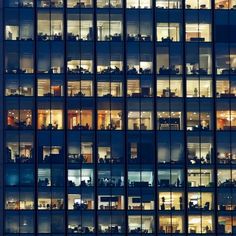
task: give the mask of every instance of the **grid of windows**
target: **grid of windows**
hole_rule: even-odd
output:
[[[0,69],[3,118],[3,135],[1,168],[3,168],[2,212],[3,224],[0,235],[55,235],[59,236],[80,234],[93,235],[136,235],[140,234],[161,235],[195,235],[200,234],[213,235],[236,234],[236,189],[236,81],[236,0],[41,0],[4,0],[0,2],[1,49]]]

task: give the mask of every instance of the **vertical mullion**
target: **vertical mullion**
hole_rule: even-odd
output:
[[[216,150],[217,144],[216,137],[217,131],[216,106],[217,102],[216,93],[216,71],[215,52],[215,38],[214,34],[215,30],[215,19],[214,21],[215,15],[214,4],[214,0],[211,0],[211,13],[212,19],[211,26],[211,33],[212,61],[212,74],[211,78],[212,82],[212,89],[213,105],[213,115],[214,119],[213,124],[213,129],[212,133],[213,139],[213,147],[215,151],[211,154],[211,163],[213,164],[214,170],[213,168],[214,174],[213,173],[215,185],[214,183],[214,195],[213,202],[212,206],[214,206],[213,213],[214,211],[214,217],[215,235],[218,235],[218,213],[217,206],[218,202],[217,197],[217,166],[218,168]]]
[[[155,156],[154,165],[154,189],[155,195],[154,197],[155,201],[154,208],[155,216],[157,217],[154,217],[155,223],[155,233],[157,236],[159,229],[159,223],[158,221],[159,217],[158,212],[159,214],[158,203],[158,190],[157,186],[158,182],[158,155],[157,144],[158,140],[157,129],[157,70],[156,65],[157,67],[156,52],[156,46],[157,38],[156,27],[157,23],[156,15],[157,17],[156,10],[156,0],[152,0],[152,7],[153,21],[152,32],[153,52],[153,102],[154,106],[153,109],[153,122],[154,122],[153,126],[154,130],[153,129],[154,135],[154,158]]]
[[[183,17],[182,28],[182,39],[183,61],[182,80],[183,88],[182,86],[183,92],[183,99],[182,97],[183,105],[183,121],[184,141],[184,155],[185,159],[184,164],[185,179],[184,190],[184,198],[185,202],[184,207],[185,214],[184,215],[184,231],[187,236],[188,234],[188,163],[187,142],[188,133],[187,128],[187,84],[186,77],[187,79],[186,72],[186,22],[186,17],[185,19],[186,11],[186,0],[183,0],[182,5],[182,13]]]
[[[93,27],[94,31],[93,38],[93,56],[94,54],[93,61],[93,81],[94,111],[94,165],[93,163],[94,169],[94,188],[93,186],[94,194],[94,222],[94,233],[98,234],[98,190],[97,192],[98,184],[98,180],[97,182],[98,176],[98,152],[97,143],[98,145],[97,136],[98,132],[97,121],[97,50],[96,52],[97,46],[97,1],[93,0]]]
[[[0,99],[1,103],[0,110],[1,114],[4,114],[5,100],[5,63],[4,59],[5,51],[4,53],[5,43],[5,39],[4,34],[5,34],[4,30],[5,22],[5,7],[3,3],[3,1],[0,1],[0,29],[1,31],[0,36],[0,57],[1,55],[0,64],[0,74],[1,78],[0,89],[1,93],[0,94]],[[1,152],[4,158],[0,160],[1,179],[0,186],[1,193],[0,194],[0,200],[1,198],[0,205],[0,211],[1,211],[0,215],[2,219],[0,222],[0,234],[1,232],[3,236],[4,235],[5,227],[6,212],[4,204],[5,202],[5,198],[4,194],[5,190],[5,179],[4,175],[5,175],[6,158],[4,150],[6,149],[2,148]],[[0,118],[0,128],[2,131],[0,138],[0,143],[1,147],[4,147],[6,139],[5,138],[5,129],[3,115]]]
[[[124,209],[125,211],[125,231],[128,235],[129,226],[128,225],[128,208],[129,210],[128,203],[128,154],[128,150],[127,152],[128,144],[127,146],[128,138],[127,133],[128,125],[128,121],[127,116],[128,118],[127,109],[127,57],[126,53],[127,41],[127,25],[126,12],[127,0],[123,0],[123,4],[122,8],[123,12],[123,25],[122,23],[123,29],[123,85],[124,93],[123,91],[124,108],[123,115],[124,119],[123,120],[123,124],[124,132],[123,130],[124,140],[124,150],[125,150],[123,154],[124,156],[123,160],[124,172],[124,181],[125,195],[124,193],[125,205]]]
[[[68,142],[67,138],[68,134],[67,120],[68,122],[67,111],[67,82],[68,84],[67,77],[67,0],[64,0],[63,8],[64,18],[64,22],[63,26],[64,26],[63,32],[64,48],[64,67],[63,71],[64,75],[63,91],[64,103],[64,120],[64,149],[63,151],[64,157],[64,203],[65,201],[64,208],[64,220],[65,230],[64,232],[66,236],[68,233],[68,180],[67,182],[68,176]]]
[[[35,179],[35,184],[34,189],[35,187],[34,196],[34,203],[35,221],[35,225],[34,230],[35,228],[35,234],[39,233],[38,232],[38,181],[37,183],[38,175],[38,159],[39,161],[38,154],[39,156],[38,151],[40,150],[38,147],[38,136],[37,138],[38,132],[37,130],[38,126],[38,102],[37,75],[37,49],[37,39],[38,41],[37,32],[37,24],[38,20],[37,13],[37,3],[35,0],[34,7],[34,54],[35,52],[34,59],[34,80],[35,78],[34,85],[34,90],[33,88],[34,94],[33,93],[34,99],[34,107],[35,105],[34,120],[34,163]]]

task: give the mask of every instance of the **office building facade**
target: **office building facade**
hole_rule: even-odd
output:
[[[0,162],[0,235],[38,235],[69,236],[81,234],[90,235],[138,235],[142,234],[157,235],[236,235],[236,34],[236,0],[1,0],[0,5],[0,102],[1,155]]]

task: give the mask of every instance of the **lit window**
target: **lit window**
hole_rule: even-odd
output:
[[[12,189],[10,190],[12,191],[6,191],[5,198],[5,209],[8,210],[33,210],[34,208],[34,197],[33,192],[32,192],[29,190],[21,190],[19,194],[19,192]]]
[[[189,164],[195,165],[196,164],[209,164],[212,162],[213,148],[212,141],[210,137],[206,136],[201,137],[195,136],[189,136],[187,139],[187,152],[188,160]]]
[[[5,39],[8,40],[19,40],[19,26],[15,25],[6,25],[5,32]]]
[[[167,42],[180,41],[180,28],[179,23],[157,23],[157,41]]]
[[[220,130],[227,130],[234,129],[235,126],[236,128],[236,111],[234,110],[218,110],[217,113],[217,129]]]
[[[196,112],[187,112],[187,130],[191,131],[200,130],[207,130],[205,131],[212,129],[211,124],[212,126],[211,119],[211,114],[208,112],[200,112],[202,113]]]
[[[46,8],[51,7],[58,8],[63,7],[63,0],[38,0],[37,6],[40,7],[44,8],[44,7]]]
[[[46,12],[42,12],[38,13],[38,40],[62,40],[63,38],[63,21],[62,19],[63,15],[59,13],[54,13],[50,14]]]
[[[217,97],[228,97],[235,96],[236,94],[236,90],[230,86],[230,81],[228,80],[217,80],[216,83],[216,92]],[[230,90],[232,90],[232,94],[231,92]]]
[[[73,143],[69,144],[68,151],[68,159],[69,163],[92,163],[93,161],[93,143],[91,142],[80,142],[82,143],[76,142],[71,142]]]
[[[186,3],[186,9],[210,9],[211,7],[211,1],[209,0],[187,0]]]
[[[101,74],[105,74],[109,73],[114,74],[120,74],[122,72],[122,68],[123,62],[120,60],[111,60],[107,63],[99,63],[98,61],[97,69],[97,73]]]
[[[211,47],[204,45],[205,46],[196,47],[196,45],[192,44],[188,44],[188,45],[186,48],[186,73],[189,74],[197,76],[198,75],[208,75],[212,73],[212,51]]]
[[[151,41],[152,39],[152,15],[150,14],[144,14],[147,12],[140,12],[140,14],[128,14],[127,17],[127,23],[126,21],[127,27],[127,41],[132,41],[130,42],[137,41]]]
[[[152,130],[153,128],[153,117],[152,112],[146,111],[138,112],[140,111],[129,111],[128,114],[128,129],[131,130]]]
[[[104,170],[98,171],[98,186],[103,187],[123,187],[124,185],[124,176],[123,171],[119,168],[115,168],[108,170]]]
[[[186,26],[186,41],[195,42],[210,42],[211,40],[211,25],[209,24],[199,23],[201,24],[187,23]]]
[[[43,146],[42,149],[43,149],[42,152],[42,162],[46,163],[50,163],[50,162],[54,163],[58,163],[63,161],[63,151],[61,146]]]
[[[212,81],[207,79],[208,78],[203,78],[199,80],[189,78],[187,81],[187,97],[211,97],[212,95]]]
[[[49,79],[39,79],[38,82],[38,96],[62,96],[63,94],[63,90],[62,81],[53,81],[55,80],[50,81]]]
[[[99,146],[98,149],[98,156],[99,160],[98,158],[99,163],[110,163],[111,159],[112,161],[111,154],[111,147]]]
[[[158,170],[158,186],[163,187],[171,187],[169,186],[180,188],[178,187],[182,187],[184,182],[183,170],[177,169],[172,169],[171,171],[169,170]]]
[[[176,215],[168,216],[161,216],[163,215],[159,216],[159,233],[166,234],[172,234],[172,233],[176,234],[183,233],[184,231],[184,224],[183,217],[181,216]]]
[[[181,130],[182,128],[182,112],[176,111],[177,112],[171,111],[173,112],[162,111],[164,112],[157,112],[157,125],[159,130]]]
[[[135,215],[131,216],[128,216],[129,233],[137,234],[146,234],[153,233],[154,231],[154,218],[153,216],[143,215]]]
[[[119,195],[99,195],[98,198],[98,209],[101,210],[123,210],[124,208],[124,197]]]
[[[179,192],[159,192],[159,210],[163,210],[161,211],[168,210],[183,210],[184,207],[183,194]]]
[[[236,9],[236,1],[234,0],[215,0],[215,8],[218,9]]]
[[[38,210],[61,210],[64,208],[64,204],[63,193],[61,192],[53,191],[52,193],[50,192],[39,191],[38,196]]]
[[[129,196],[128,199],[128,204],[129,210],[154,210],[154,197],[150,194],[146,194],[142,196],[136,195],[138,196]]]
[[[175,75],[182,74],[182,49],[179,49],[181,48],[175,46],[174,48],[176,48],[174,50],[170,50],[170,48],[165,46],[160,46],[162,47],[158,47],[156,51],[157,67],[157,74],[164,75]]]
[[[32,128],[32,111],[30,110],[8,110],[7,113],[7,127],[10,128],[18,128],[23,129],[28,128]]]
[[[63,127],[63,119],[62,110],[50,110],[48,109],[44,110],[40,109],[39,111],[38,109],[38,129],[45,130],[49,130],[54,129],[52,130],[62,129]]]
[[[213,193],[203,192],[190,192],[192,193],[188,193],[188,208],[191,210],[206,210],[208,211],[213,209]]]
[[[20,142],[7,142],[6,147],[7,145],[6,150],[7,162],[26,163],[28,163],[32,161],[33,155],[33,143],[29,141],[25,141]]]
[[[141,96],[140,81],[138,80],[128,80],[127,85],[127,94],[128,96],[137,97]]]
[[[98,118],[97,122],[98,126],[98,129],[105,130],[121,130],[122,128],[122,111],[120,110],[98,110]]]
[[[235,187],[236,185],[236,170],[224,169],[219,169],[217,173],[218,185],[220,187]]]
[[[38,186],[43,187],[51,186],[51,169],[47,168],[47,169],[40,168],[39,170],[38,168]]]
[[[93,71],[92,60],[75,60],[71,59],[73,60],[68,60],[67,65],[67,71],[70,73],[87,74],[91,74]]]
[[[98,82],[97,85],[97,90],[98,96],[111,97],[118,97],[122,96],[122,83],[120,82]]]
[[[130,74],[151,74],[152,72],[152,62],[151,55],[146,54],[146,55],[142,57],[145,57],[146,59],[145,61],[141,59],[139,60],[135,57],[134,56],[129,59],[128,60],[128,69],[127,73]]]
[[[80,80],[82,81],[68,81],[67,88],[68,96],[79,97],[89,97],[93,95],[93,86],[92,81],[84,80]]]
[[[92,6],[92,1],[90,0],[67,0],[67,4],[68,8],[91,8]]]
[[[76,14],[70,14],[68,15],[67,28],[67,36],[68,40],[74,41],[81,40],[92,40],[93,38],[93,30],[92,15],[86,14],[80,14],[82,15]]]
[[[197,215],[191,216],[191,214],[188,218],[188,232],[191,234],[211,234],[214,232],[213,227],[213,219],[211,215],[203,215],[199,216]]]
[[[88,130],[92,129],[92,122],[93,118],[92,115],[92,111],[90,110],[68,110],[68,129],[79,130]]]
[[[100,8],[121,8],[122,6],[122,1],[120,0],[97,0],[97,7]]]
[[[83,187],[88,186],[93,186],[93,170],[91,169],[69,169],[68,172],[68,186],[71,187],[75,187],[79,186]]]
[[[178,9],[182,8],[182,0],[156,0],[156,7],[160,9]]]
[[[157,80],[157,96],[160,97],[181,97],[182,95],[182,79],[177,77],[172,79],[163,77],[163,78],[158,77]]]
[[[232,228],[236,226],[236,218],[232,216],[219,216],[218,219],[218,232],[222,234],[232,234]]]
[[[150,8],[151,6],[151,0],[138,0],[140,1],[132,0],[127,0],[127,8],[143,8],[147,9],[145,8]]]
[[[33,96],[33,81],[24,80],[18,81],[11,78],[12,79],[6,80],[5,87],[5,96]]]
[[[115,234],[124,233],[124,218],[123,214],[114,214],[110,215],[102,214],[100,215],[98,215],[98,232],[101,233],[106,233]]]
[[[87,192],[85,194],[81,193],[82,194],[68,194],[68,209],[71,210],[89,210],[94,209],[94,200],[93,193]]]
[[[109,15],[102,14],[104,15],[98,15],[97,28],[97,36],[99,41],[110,41],[108,40],[115,41],[121,41],[122,37],[122,23],[120,15],[116,14],[118,15],[113,14],[108,16]]]
[[[212,170],[206,169],[189,169],[188,172],[188,181],[189,187],[212,187],[213,185],[213,175]]]
[[[153,185],[153,179],[154,181],[153,172],[151,171],[129,171],[128,174],[128,179],[129,187],[152,187]]]

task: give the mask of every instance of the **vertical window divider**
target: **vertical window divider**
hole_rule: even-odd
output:
[[[16,39],[17,49],[17,64],[18,62],[17,69],[18,73],[17,75],[18,83],[18,87],[20,80],[22,71],[19,69],[21,69],[20,66],[21,51],[20,34],[20,27],[19,23],[20,19],[20,11],[18,7],[17,10],[17,15],[18,33],[18,38]],[[17,163],[18,177],[19,179],[17,188],[18,192],[18,196],[20,197],[20,192],[21,174],[20,170],[21,166],[20,163]],[[20,131],[20,127],[17,127],[16,132],[17,138],[17,142],[18,146],[17,149],[19,155],[20,153],[20,137],[21,133]],[[16,112],[19,120],[20,122],[20,111],[21,103],[21,99],[20,96],[17,100],[17,108]],[[20,234],[20,220],[21,216],[20,211],[20,207],[18,211],[17,210],[18,220],[18,227],[19,227],[18,231]],[[7,112],[6,114],[7,109],[4,113],[4,118],[6,118]]]
[[[109,68],[111,68],[111,62],[112,54],[111,56],[112,43],[112,39],[110,38],[111,34],[111,19],[110,0],[107,1],[109,2],[108,4],[109,8],[108,9],[109,29],[109,42],[108,40],[109,48]],[[112,132],[111,129],[112,129],[111,125],[111,121],[112,103],[112,99],[110,95],[109,98],[109,123],[110,127],[108,131],[106,132],[109,134],[109,138],[110,154],[110,158],[112,158],[112,153],[111,140],[111,136]],[[113,216],[112,211],[110,208],[111,205],[109,200],[109,210],[110,222],[110,226],[112,229],[112,225],[113,219],[112,221]],[[110,70],[108,75],[109,79],[109,91],[111,95],[111,81],[112,75],[111,77],[111,72]],[[110,162],[109,165],[110,177],[112,180],[113,176],[112,169],[112,165]],[[113,187],[109,187],[109,197],[111,197],[113,191],[112,190]]]
[[[200,129],[196,132],[198,136],[198,142],[201,143],[201,137],[203,133],[204,135],[204,131],[202,131],[201,124],[202,112],[201,108],[202,106],[202,102],[200,97],[201,89],[200,84],[201,74],[200,76],[198,72],[198,75],[196,76],[198,81],[198,89],[199,91],[196,98],[197,104],[197,109],[198,107],[197,113],[198,111],[198,118],[197,116],[198,122],[198,126]],[[200,70],[201,62],[201,53],[200,46],[201,48],[201,44],[198,40],[197,45],[198,64],[198,70]],[[198,37],[200,37],[200,24],[201,26],[200,19],[199,12],[200,10],[198,6],[197,13],[197,27]],[[200,156],[200,160],[199,169],[200,187],[202,184],[202,172],[201,153],[201,149],[199,147]],[[201,233],[203,233],[203,213],[201,209],[199,213],[201,229]],[[199,197],[200,195],[200,205],[202,201],[201,200],[202,187],[201,186],[199,190],[200,192]],[[196,1],[198,1],[197,5],[199,6],[199,0]]]
[[[98,200],[97,198],[98,194],[97,188],[98,188],[98,150],[97,146],[98,144],[97,136],[98,128],[98,124],[97,117],[98,119],[97,110],[97,60],[97,50],[96,52],[97,46],[97,0],[93,0],[93,33],[93,56],[94,54],[93,61],[93,77],[94,107],[94,165],[94,170],[93,174],[94,178],[94,187],[93,185],[94,191],[94,198],[96,198],[94,202],[94,214],[95,212],[94,219],[94,225],[95,223],[94,229],[94,233],[98,234],[99,233],[98,228]]]
[[[187,95],[186,66],[186,17],[185,18],[186,11],[186,0],[183,0],[182,5],[182,13],[183,17],[182,30],[182,40],[183,44],[182,48],[183,52],[183,60],[182,81],[183,87],[182,85],[183,93],[183,98],[182,96],[183,104],[183,121],[184,141],[184,155],[185,159],[184,164],[185,175],[184,194],[184,203],[185,201],[184,208],[184,213],[185,211],[184,218],[184,224],[185,231],[184,229],[185,234],[188,234],[188,157],[186,149],[187,147],[187,120],[187,107],[186,109],[187,103]]]
[[[216,60],[215,47],[215,34],[214,36],[215,30],[215,11],[214,0],[211,0],[211,17],[212,15],[211,24],[211,39],[212,45],[211,43],[212,51],[212,77],[211,75],[212,83],[212,89],[213,105],[213,109],[212,116],[214,117],[213,124],[213,132],[212,130],[213,138],[213,148],[214,152],[211,155],[211,163],[213,164],[214,170],[213,177],[214,175],[214,194],[213,198],[214,214],[214,220],[215,232],[214,230],[215,235],[218,235],[218,206],[217,208],[218,203],[217,198],[218,200],[217,181],[218,162],[217,157],[217,142],[216,138],[217,132],[217,111],[216,107],[217,103],[216,92],[216,65],[215,58]]]
[[[127,102],[127,74],[127,54],[127,23],[126,25],[127,20],[126,16],[127,12],[127,7],[126,9],[127,4],[127,0],[123,0],[122,10],[123,16],[123,22],[122,26],[123,32],[123,80],[123,91],[124,108],[122,118],[123,116],[123,125],[124,145],[124,149],[125,151],[123,152],[124,158],[123,157],[124,165],[124,186],[125,190],[124,199],[125,221],[125,232],[127,233],[129,229],[128,220],[128,208],[129,210],[128,203],[128,154],[129,153],[127,149],[128,147],[127,143],[128,141],[127,135],[128,131],[127,132],[128,127],[128,123]]]
[[[53,99],[51,93],[51,81],[53,77],[52,72],[52,39],[54,42],[54,35],[52,35],[52,20],[53,20],[52,16],[52,12],[53,10],[51,4],[51,0],[50,1],[49,13],[50,25],[50,38],[48,42],[45,42],[49,44],[49,56],[50,60],[49,79],[50,77],[49,86],[50,86],[49,89],[50,94],[49,101],[49,110],[50,120],[50,124],[52,124],[52,101]],[[52,191],[53,183],[52,185],[53,173],[53,164],[51,158],[49,163],[50,171],[50,200],[51,204],[50,209],[50,218],[51,222],[50,227],[50,231],[52,234],[53,230],[53,223],[52,225],[53,220],[52,201]],[[51,154],[52,139],[52,134],[54,133],[51,126],[49,132],[49,136],[50,140],[49,147],[50,147],[49,152]],[[62,115],[64,113],[63,111]]]
[[[157,236],[159,229],[159,223],[158,219],[159,215],[158,214],[159,210],[158,205],[158,184],[158,152],[157,143],[158,139],[157,130],[157,62],[156,57],[157,27],[157,21],[156,16],[157,18],[156,9],[156,0],[152,0],[153,21],[152,32],[153,52],[153,67],[152,65],[153,71],[153,76],[152,74],[153,80],[153,84],[152,82],[153,88],[153,114],[154,142],[154,158],[155,156],[154,165],[154,190],[155,194],[154,199],[155,199],[154,210],[155,214],[154,218],[155,222],[155,233]]]
[[[67,0],[64,0],[63,9],[64,18],[64,22],[63,27],[64,27],[63,31],[64,49],[64,63],[63,74],[64,80],[63,87],[64,107],[63,111],[64,110],[63,114],[64,116],[63,120],[64,132],[64,148],[63,152],[64,156],[64,210],[64,221],[65,229],[64,234],[68,236],[68,191],[68,162],[68,125],[67,127],[68,121],[68,117],[67,107],[68,103],[67,98],[67,82],[68,84],[67,78],[68,80],[67,73],[67,13],[68,13],[67,9],[68,3],[67,5]]]
[[[2,14],[0,16],[0,26],[2,26],[1,32],[0,35],[0,56],[3,58],[5,47],[5,38],[6,40],[5,33],[5,8],[3,1],[1,1],[0,4],[0,10]],[[5,101],[6,75],[5,64],[5,60],[0,60],[1,65],[3,69],[0,69],[0,75],[2,78],[0,86],[2,93],[0,93],[0,99],[1,103],[0,110],[1,114],[4,114]],[[0,207],[2,210],[0,214],[0,215],[2,219],[0,222],[0,233],[4,234],[4,231],[6,223],[5,221],[6,217],[6,213],[4,204],[6,200],[4,193],[5,192],[5,187],[3,187],[3,191],[0,192],[0,197],[3,201],[0,202]],[[5,157],[4,158],[0,160],[0,170],[2,182],[0,183],[4,186],[5,184],[5,168],[6,158],[4,150],[6,150],[3,148],[1,151],[2,157]],[[2,131],[0,137],[0,146],[5,147],[6,143],[6,138],[5,131]],[[0,121],[0,128],[3,130],[5,128],[4,117],[5,116],[1,116]]]
[[[34,7],[34,57],[34,90],[33,88],[34,95],[33,93],[34,99],[34,115],[32,114],[34,118],[33,119],[35,127],[34,128],[34,173],[34,184],[35,182],[34,191],[34,225],[35,223],[34,232],[36,235],[38,232],[38,181],[37,183],[38,175],[38,153],[39,149],[37,143],[38,145],[38,86],[37,75],[38,71],[37,64],[37,45],[38,40],[37,33],[37,26],[38,18],[37,3],[35,0]]]

